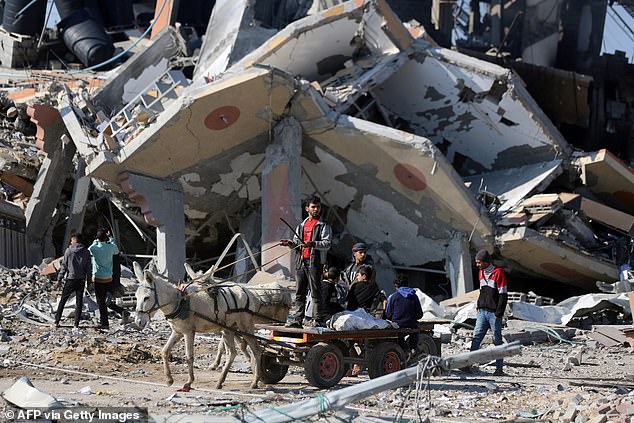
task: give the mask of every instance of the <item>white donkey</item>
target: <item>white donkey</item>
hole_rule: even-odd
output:
[[[188,366],[189,378],[184,388],[190,388],[194,380],[193,364],[194,360],[194,340],[196,332],[223,332],[225,349],[230,353],[215,388],[220,389],[236,356],[234,329],[243,333],[242,338],[251,349],[251,366],[253,373],[251,388],[257,388],[260,375],[259,369],[261,350],[253,336],[254,330],[253,315],[246,310],[253,304],[257,305],[258,301],[251,293],[238,286],[226,287],[213,287],[215,292],[211,295],[207,290],[195,288],[184,293],[168,281],[150,271],[143,271],[138,263],[134,263],[135,273],[140,284],[136,292],[136,323],[140,328],[144,328],[152,316],[159,310],[163,312],[172,330],[170,337],[162,350],[162,356],[167,385],[174,383],[169,366],[170,351],[174,345],[184,337],[185,341],[186,361]]]
[[[255,285],[247,285],[243,287],[251,292],[258,301],[250,304],[250,311],[253,316],[253,320],[254,324],[265,323],[282,323],[286,321],[290,309],[292,305],[292,290],[283,286],[277,282]],[[211,273],[212,268],[205,273],[198,273],[193,270],[190,265],[186,263],[185,266],[186,271],[192,280],[201,280],[205,283],[220,283],[212,278],[204,276]],[[219,344],[217,354],[215,360],[211,365],[211,369],[216,369],[220,364],[225,348],[224,331],[223,338]],[[245,340],[241,340],[240,347],[247,357],[248,353],[244,344]]]
[[[278,282],[273,283],[249,286],[243,287],[254,295],[253,296],[259,301],[250,307],[254,324],[267,323],[282,323],[286,321],[292,302],[291,290],[282,286]],[[223,340],[219,345],[215,361],[211,364],[211,369],[216,369],[220,364],[221,360],[226,348],[224,340],[225,332],[223,332]],[[242,341],[239,348],[249,357],[245,344],[246,340],[242,337],[238,336]]]

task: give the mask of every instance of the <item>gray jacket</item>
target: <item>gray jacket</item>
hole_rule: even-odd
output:
[[[313,230],[311,238],[311,241],[315,242],[315,246],[311,248],[310,261],[310,266],[317,264],[326,264],[327,258],[327,252],[331,246],[332,236],[332,231],[329,225],[320,218]],[[300,244],[304,241],[298,238],[298,234],[303,236],[304,226],[308,218],[306,218],[296,229],[293,241],[296,244]],[[298,249],[296,253],[296,266],[299,270],[302,262],[302,256],[301,249]]]
[[[58,280],[64,279],[79,279],[89,281],[92,276],[92,258],[88,249],[81,243],[70,245],[66,250],[64,256],[60,264],[58,275]]]

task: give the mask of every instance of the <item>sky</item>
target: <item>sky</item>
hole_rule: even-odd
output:
[[[634,18],[621,6],[615,4],[612,7],[608,6],[605,24],[602,53],[612,53],[616,50],[624,51],[630,63],[634,63]]]

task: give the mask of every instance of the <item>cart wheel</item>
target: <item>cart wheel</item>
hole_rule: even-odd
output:
[[[261,355],[260,374],[260,378],[264,383],[269,384],[275,384],[282,380],[285,376],[289,368],[289,365],[280,364],[275,361],[274,357],[266,354]]]
[[[304,361],[304,366],[306,378],[311,385],[320,388],[329,388],[337,384],[342,378],[345,371],[345,367],[343,361],[343,355],[340,349],[336,345],[324,343],[318,343],[309,350]]]
[[[423,357],[429,355],[435,356],[439,356],[439,352],[436,344],[433,338],[429,334],[423,333],[419,333],[418,346],[417,348],[419,357]]]
[[[405,355],[402,349],[398,344],[391,342],[384,342],[375,346],[371,352],[371,356],[368,367],[368,372],[371,379],[396,372],[405,368]]]

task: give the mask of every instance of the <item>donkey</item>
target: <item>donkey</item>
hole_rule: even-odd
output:
[[[284,287],[277,282],[263,284],[255,285],[247,285],[243,288],[250,291],[260,302],[250,304],[250,311],[253,316],[253,324],[277,322],[285,322],[292,304],[291,289]],[[217,283],[221,282],[206,276],[211,273],[213,267],[204,273],[196,273],[189,264],[185,262],[185,270],[192,280],[196,280],[201,279],[206,282]],[[212,370],[216,369],[220,364],[225,348],[224,331],[223,338],[219,344],[217,354],[215,360],[211,366]],[[249,356],[243,339],[240,344],[240,348],[245,355]]]
[[[135,273],[140,284],[136,292],[136,323],[141,329],[145,327],[152,316],[159,310],[163,312],[172,330],[171,335],[162,350],[162,356],[167,385],[169,386],[174,382],[169,366],[170,352],[174,345],[184,337],[189,379],[183,388],[190,389],[194,379],[193,365],[194,359],[194,340],[196,332],[223,332],[224,343],[229,355],[215,388],[221,389],[236,355],[234,331],[237,330],[243,333],[242,339],[246,342],[251,350],[251,366],[253,370],[252,388],[257,388],[260,377],[259,369],[261,350],[253,336],[254,330],[253,316],[247,310],[249,304],[257,304],[258,300],[249,292],[238,286],[224,287],[220,286],[214,287],[215,295],[203,289],[188,290],[184,293],[165,279],[149,271],[143,272],[139,264],[134,262]]]
[[[255,303],[250,307],[254,324],[277,322],[285,322],[292,304],[291,290],[282,286],[276,282],[273,283],[249,286],[243,287],[252,293],[255,298],[259,300],[259,304]],[[226,348],[224,342],[224,331],[223,333],[223,339],[219,345],[215,360],[211,366],[212,370],[218,368]],[[240,344],[241,351],[248,357],[244,339],[238,336],[242,341]]]

